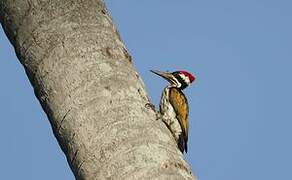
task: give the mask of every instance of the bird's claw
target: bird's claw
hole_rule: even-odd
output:
[[[150,103],[146,103],[145,106],[145,107],[154,111],[156,115],[156,120],[160,119],[161,117],[160,112],[155,110],[155,105],[153,105],[153,104],[149,102]]]
[[[151,103],[149,102],[145,104],[145,107],[149,109],[149,108],[153,110],[155,112],[156,112],[155,107],[156,106]]]
[[[157,111],[156,114],[156,120],[162,119],[162,117],[160,113],[160,112]]]

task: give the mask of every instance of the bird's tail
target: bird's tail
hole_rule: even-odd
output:
[[[178,147],[183,154],[185,150],[186,154],[187,152],[187,144],[183,136],[181,135],[180,134],[178,141]]]

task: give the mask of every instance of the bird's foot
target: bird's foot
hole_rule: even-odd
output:
[[[162,116],[160,112],[158,111],[156,111],[156,120],[157,120],[161,119],[162,121]]]
[[[155,107],[156,106],[151,103],[149,102],[145,104],[145,107],[149,109],[149,108],[153,110],[155,112],[156,112]]]
[[[161,114],[160,113],[160,112],[155,110],[155,105],[154,105],[151,103],[147,103],[146,102],[145,107],[154,111],[156,115],[156,120],[158,120],[162,118]]]

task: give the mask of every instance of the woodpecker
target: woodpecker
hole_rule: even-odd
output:
[[[165,87],[162,93],[160,102],[159,115],[162,120],[166,125],[173,135],[177,143],[178,148],[182,153],[187,152],[188,131],[189,125],[188,120],[189,108],[187,99],[182,90],[189,86],[195,79],[196,77],[186,71],[176,71],[171,73],[167,72],[163,72],[155,70],[151,70],[151,72],[166,79],[170,84]]]

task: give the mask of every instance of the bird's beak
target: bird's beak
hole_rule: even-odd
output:
[[[171,73],[159,71],[157,70],[150,70],[151,72],[157,75],[162,77],[167,80],[167,81],[171,83],[173,78],[173,75]]]

